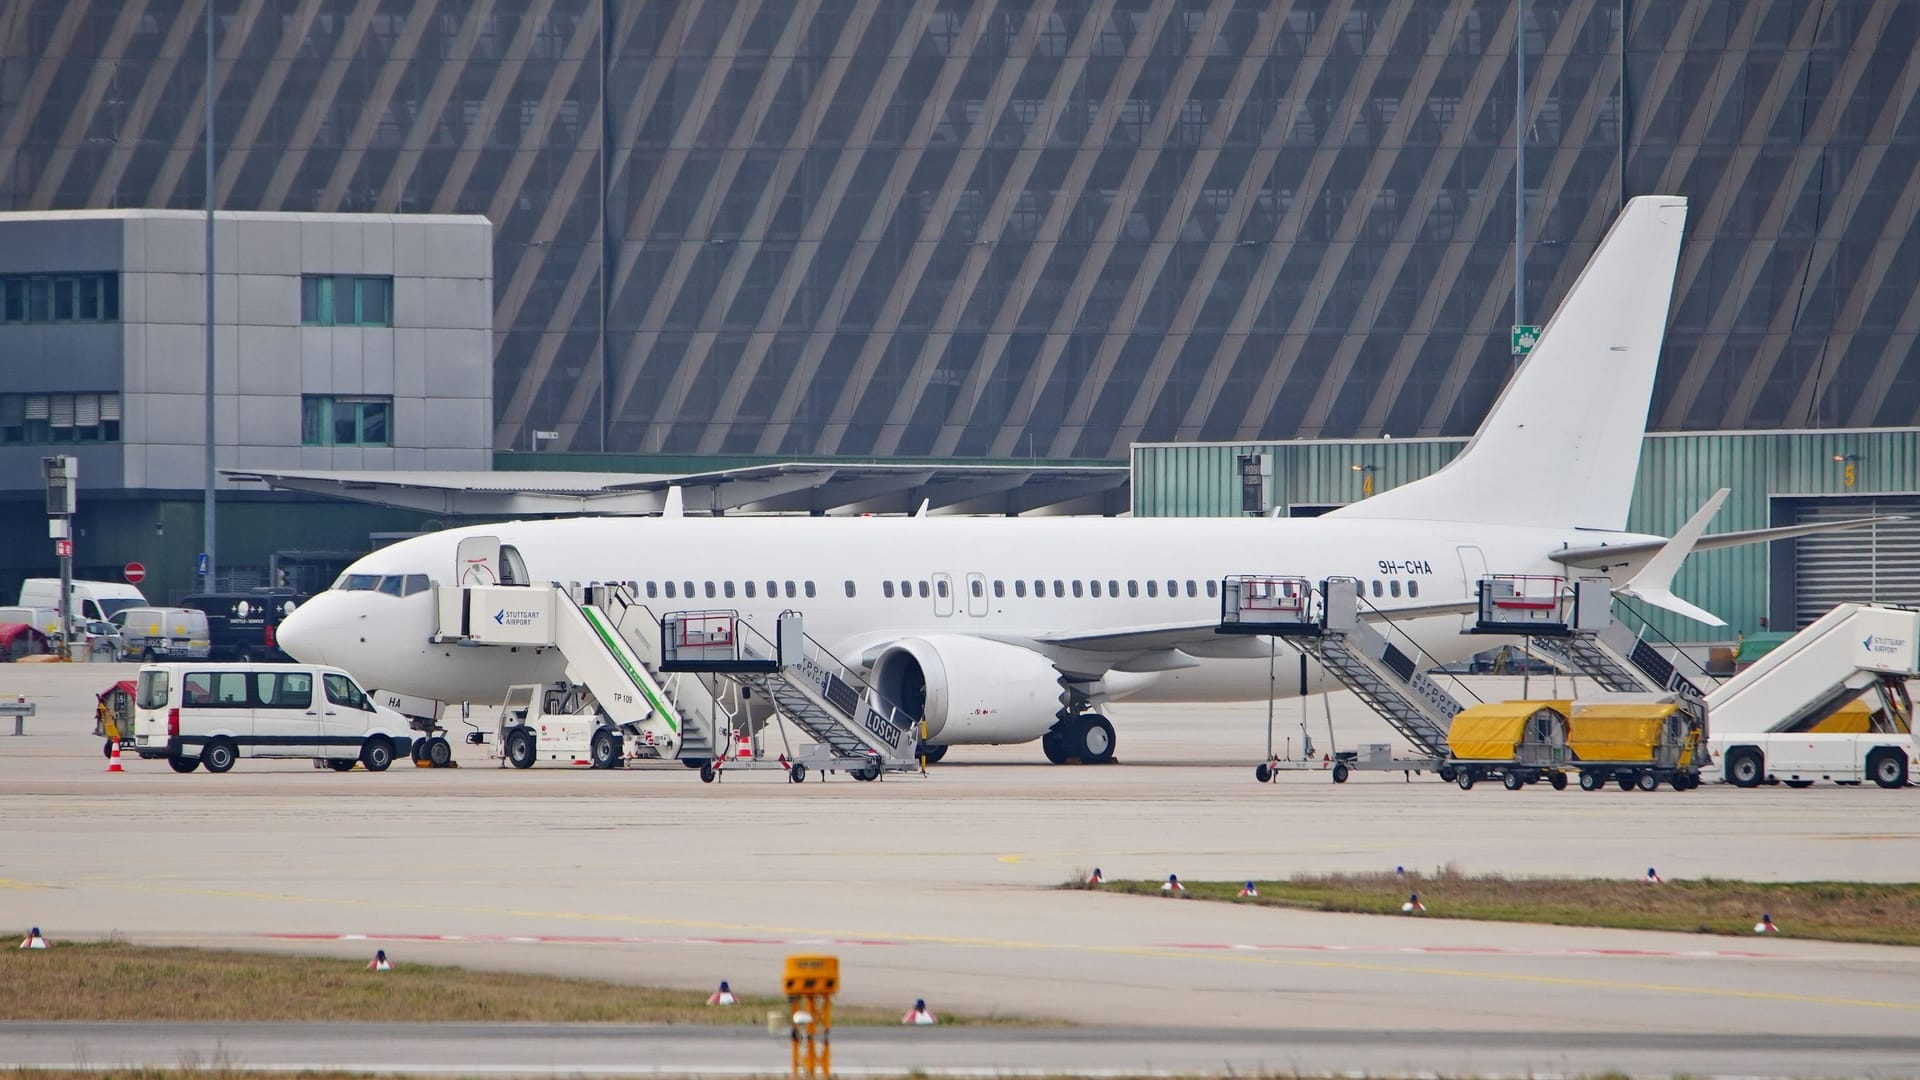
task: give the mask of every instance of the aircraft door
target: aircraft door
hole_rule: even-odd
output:
[[[1469,600],[1474,599],[1479,580],[1488,573],[1485,557],[1481,547],[1470,545],[1459,545],[1456,549],[1462,570],[1463,596]],[[1477,614],[1462,614],[1461,633],[1472,633],[1477,627]]]
[[[501,545],[498,536],[475,536],[462,539],[457,548],[455,579],[457,586],[489,586],[501,583]]]
[[[965,578],[967,593],[967,606],[969,617],[985,617],[988,613],[987,587],[984,574],[979,572],[968,572]]]
[[[954,584],[951,574],[938,572],[932,575],[934,594],[934,611],[937,617],[951,617],[955,612]]]

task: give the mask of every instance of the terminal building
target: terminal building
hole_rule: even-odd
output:
[[[403,449],[505,469],[560,472],[544,494],[563,500],[629,478],[785,467],[923,466],[934,485],[942,468],[1124,469],[1154,445],[1257,448],[1354,439],[1445,446],[1474,430],[1513,368],[1513,341],[1552,312],[1627,195],[1674,191],[1693,204],[1652,428],[1666,435],[1717,435],[1700,486],[1759,484],[1758,500],[1809,494],[1766,465],[1774,432],[1896,439],[1920,419],[1919,304],[1920,10],[1902,1],[1574,0],[834,0],[797,4],[543,0],[530,4],[232,0],[217,5],[211,74],[195,4],[24,0],[0,18],[0,212],[197,211],[205,205],[203,95],[214,96],[214,202],[220,212],[486,219],[487,310],[449,330],[487,331],[487,369],[455,394],[463,424],[484,397],[484,436],[337,453],[315,467],[289,419],[273,423],[295,445],[242,452],[241,415],[222,429],[222,461],[242,470],[416,470]],[[327,507],[301,535],[342,551],[459,517],[416,497],[379,509],[235,493],[223,516],[253,505]],[[266,576],[296,541],[245,528],[223,543],[224,566]],[[1839,496],[1920,492],[1911,459],[1875,458]],[[0,578],[43,570],[45,539],[6,534]],[[1136,513],[1193,504],[1187,496],[1134,481]],[[164,560],[191,560],[195,510],[183,509]],[[168,331],[180,368],[196,370],[200,346]],[[55,260],[20,272],[65,275],[111,270]],[[1112,476],[1093,472],[1068,483],[1112,495]],[[394,388],[393,438],[415,438]],[[190,468],[172,490],[186,508],[198,483]],[[1524,110],[1516,99],[1515,52],[1526,55]],[[968,474],[976,492],[1007,483],[1004,475]],[[50,393],[100,394],[111,388],[45,384]],[[1359,496],[1328,486],[1300,504]],[[1239,484],[1234,465],[1196,485]],[[790,490],[778,509],[821,509]],[[1676,495],[1647,520],[1685,515]]]

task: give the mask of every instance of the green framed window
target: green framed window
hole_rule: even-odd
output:
[[[392,421],[393,403],[391,397],[307,395],[302,398],[302,443],[308,446],[363,446],[384,447],[392,445]]]
[[[385,327],[392,326],[393,278],[388,276],[303,275],[301,282],[301,316],[303,325]]]

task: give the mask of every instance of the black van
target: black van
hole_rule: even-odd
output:
[[[309,596],[288,589],[265,588],[241,592],[194,594],[183,598],[181,606],[206,612],[210,642],[210,658],[215,660],[284,662],[292,659],[277,647],[277,629],[281,621]]]

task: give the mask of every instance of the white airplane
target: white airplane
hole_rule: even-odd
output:
[[[1640,197],[1629,202],[1468,447],[1433,475],[1312,519],[899,518],[593,518],[488,524],[415,537],[367,555],[280,625],[279,644],[300,660],[344,666],[367,686],[444,701],[499,702],[510,685],[562,681],[565,662],[550,650],[481,649],[429,643],[435,617],[426,579],[453,586],[461,538],[498,536],[505,582],[630,581],[654,611],[733,608],[769,636],[781,610],[801,609],[810,635],[865,674],[888,699],[924,721],[930,758],[955,745],[1041,741],[1049,760],[1108,761],[1116,747],[1112,723],[1096,711],[1109,701],[1252,701],[1291,691],[1291,679],[1269,688],[1269,642],[1217,634],[1220,580],[1234,574],[1279,573],[1315,580],[1340,574],[1368,582],[1369,602],[1438,661],[1462,660],[1490,644],[1458,633],[1484,573],[1563,575],[1571,568],[1606,569],[1644,601],[1716,622],[1666,588],[1685,551],[1802,535],[1804,527],[1698,537],[1705,514],[1674,539],[1624,532],[1687,211],[1682,197]]]

